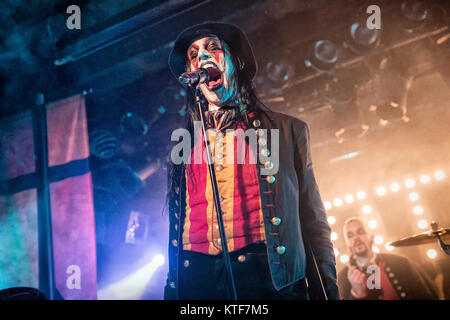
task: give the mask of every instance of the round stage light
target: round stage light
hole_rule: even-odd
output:
[[[433,249],[429,249],[428,251],[427,249],[427,254],[428,258],[433,259],[435,259],[437,256],[437,251]]]
[[[336,248],[334,248],[334,253],[336,257],[339,255],[339,250]]]
[[[397,183],[392,183],[390,186],[391,191],[396,192],[398,192],[400,189],[400,185]]]
[[[445,178],[445,174],[442,170],[438,170],[434,172],[434,176],[436,180],[441,180]]]
[[[415,206],[413,209],[413,211],[415,215],[419,215],[423,214],[423,207],[419,206]]]
[[[345,264],[349,262],[349,256],[346,254],[344,254],[340,256],[340,259],[341,263]]]
[[[357,198],[360,200],[362,200],[366,198],[366,193],[363,191],[361,190],[357,192]]]
[[[380,186],[376,188],[376,191],[377,195],[382,196],[384,196],[386,193],[386,189],[382,186]]]
[[[334,225],[336,222],[336,218],[333,216],[329,216],[328,215],[327,220],[330,225]]]
[[[414,187],[415,183],[413,179],[410,178],[405,180],[405,185],[407,188],[411,188]]]
[[[362,212],[365,214],[370,214],[372,211],[372,209],[370,205],[364,205],[362,208]]]
[[[340,206],[344,203],[343,202],[341,198],[335,198],[333,202],[335,206],[339,207]]]
[[[409,199],[414,202],[415,200],[416,202],[419,198],[419,194],[416,192],[411,192],[409,195]]]
[[[348,203],[353,203],[354,201],[354,199],[353,195],[349,194],[345,196],[345,201]]]
[[[422,175],[420,178],[420,182],[423,184],[427,184],[429,183],[431,179],[430,180],[430,176],[426,175]]]
[[[419,220],[417,224],[420,229],[426,229],[428,226],[428,224],[426,220],[420,219],[422,220]]]
[[[378,225],[378,224],[376,220],[370,220],[368,223],[368,227],[372,229],[376,229]]]
[[[374,238],[374,243],[378,245],[382,244],[384,241],[383,237],[379,235],[376,235]]]

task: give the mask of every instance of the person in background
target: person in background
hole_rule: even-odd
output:
[[[373,235],[368,232],[363,221],[357,218],[350,218],[344,223],[343,232],[348,249],[351,254],[348,266],[344,267],[338,274],[338,285],[341,298],[345,300],[363,299],[370,300],[421,300],[438,299],[438,295],[437,290],[431,279],[420,269],[406,257],[398,255],[383,253],[375,253],[372,249]]]

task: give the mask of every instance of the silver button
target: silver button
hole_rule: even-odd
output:
[[[386,271],[389,272],[391,271],[390,267],[386,267]]]
[[[217,243],[220,247],[222,243],[221,244],[221,239],[219,238],[217,239]]]
[[[267,175],[266,180],[268,183],[272,183],[275,182],[275,177],[273,176],[268,176]]]
[[[271,220],[272,225],[277,226],[281,224],[281,218],[277,217],[273,217]]]
[[[190,263],[189,260],[185,260],[184,262],[184,266],[185,268],[189,267]]]
[[[178,229],[178,225],[176,224],[175,223],[174,227],[177,232]]]
[[[394,282],[392,283],[397,284],[398,282],[398,280],[396,279],[392,281]]]
[[[264,136],[264,130],[262,129],[257,129],[256,132],[257,135],[261,137]]]
[[[254,128],[255,127],[259,127],[261,124],[260,120],[254,120],[253,123]]]
[[[245,255],[241,255],[238,257],[238,261],[241,262],[245,262],[246,260],[246,256]]]
[[[172,241],[172,245],[175,247],[177,247],[178,244],[176,239],[173,239]]]
[[[259,138],[258,143],[259,145],[264,146],[267,144],[267,140],[264,138]]]
[[[267,169],[272,169],[273,167],[273,162],[269,161],[267,161],[266,163],[265,161],[264,167]]]
[[[219,159],[222,159],[223,158],[223,154],[220,153],[215,156]]]
[[[406,297],[406,293],[405,292],[401,292],[401,294],[400,294],[402,298]]]
[[[170,282],[170,287],[172,288],[176,288],[175,282]]]
[[[216,169],[218,171],[222,171],[223,170],[223,166],[217,166]]]
[[[218,141],[216,144],[216,147],[223,147],[223,142],[222,141]]]
[[[392,273],[389,273],[389,277],[392,278],[394,277],[394,273],[390,272]]]
[[[178,187],[175,188],[175,193],[178,194],[179,194],[179,192],[180,188]]]
[[[224,201],[224,197],[220,196],[219,200],[221,201],[219,202],[223,202]]]
[[[270,156],[270,151],[268,149],[264,148],[260,150],[260,155],[266,157]]]
[[[278,246],[275,248],[276,252],[280,255],[283,255],[286,251],[286,247],[282,246]]]
[[[219,227],[216,223],[215,228],[218,229],[219,229]]]
[[[399,290],[399,292],[402,288],[402,286],[397,286],[397,290]]]

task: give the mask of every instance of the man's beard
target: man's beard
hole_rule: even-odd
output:
[[[364,246],[364,250],[360,251],[355,251],[357,250],[353,249],[353,254],[354,254],[359,257],[367,257],[369,254],[369,249],[365,243],[359,243],[354,247],[360,246]]]

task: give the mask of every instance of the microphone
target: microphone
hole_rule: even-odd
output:
[[[198,70],[190,72],[186,72],[182,74],[179,78],[180,82],[187,85],[197,85],[203,83],[205,83],[211,81],[215,81],[219,79],[220,79],[220,70],[216,68],[209,67],[207,68],[199,68]]]

